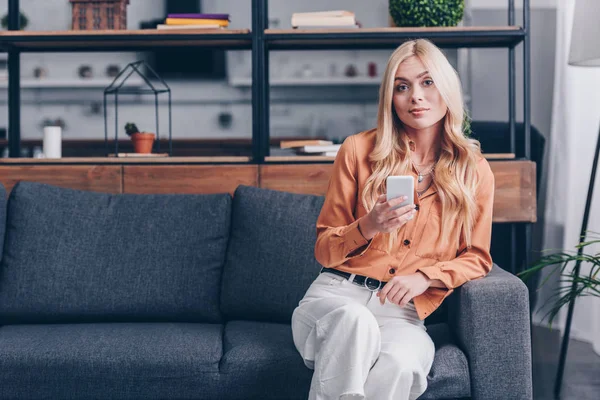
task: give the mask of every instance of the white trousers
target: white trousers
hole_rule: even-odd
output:
[[[350,282],[347,278],[324,272],[315,279],[294,311],[292,317],[292,329],[294,344],[308,368],[314,369],[308,400],[335,400],[344,399],[392,400],[417,399],[427,389],[427,377],[433,362],[435,351],[434,343],[426,331],[424,321],[419,320],[412,301],[404,308],[387,300],[382,306],[376,293]]]

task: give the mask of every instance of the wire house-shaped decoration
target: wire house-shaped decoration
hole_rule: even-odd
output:
[[[156,139],[152,149],[160,152],[159,112],[159,95],[166,92],[168,96],[168,115],[169,137],[168,142],[169,150],[168,154],[172,157],[172,143],[171,98],[171,91],[169,87],[161,77],[148,65],[143,61],[137,61],[129,64],[122,70],[118,74],[113,81],[104,91],[104,115],[106,156],[109,156],[108,132],[107,109],[107,97],[114,94],[115,126],[115,156],[119,156],[118,142],[118,136],[119,126],[118,117],[119,95],[141,95],[150,94],[154,95],[156,131]],[[126,81],[135,73],[143,80],[143,86],[131,86],[125,85]],[[146,76],[141,69],[142,64],[153,76],[153,82]]]

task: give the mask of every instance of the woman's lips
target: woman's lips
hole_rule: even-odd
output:
[[[412,115],[418,117],[423,115],[429,110],[427,109],[421,109],[419,110],[414,110],[409,113],[412,114]]]

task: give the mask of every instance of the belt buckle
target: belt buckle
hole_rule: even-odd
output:
[[[370,279],[369,277],[365,279],[363,285],[370,291],[374,292],[380,289],[381,285],[381,281],[371,278]],[[371,289],[368,285],[368,281],[370,280],[376,281],[378,282],[378,286],[374,289]]]

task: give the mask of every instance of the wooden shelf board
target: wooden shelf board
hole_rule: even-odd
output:
[[[384,48],[396,47],[404,40],[419,38],[428,38],[441,47],[505,47],[517,44],[526,36],[524,30],[518,26],[473,26],[469,27],[430,27],[408,28],[389,27],[353,29],[349,28],[331,29],[265,29],[265,39],[269,47],[275,49],[316,48],[371,48],[375,47]]]
[[[34,51],[38,50],[51,51],[81,50],[90,51],[98,51],[114,49],[127,49],[162,46],[196,46],[245,48],[250,49],[252,40],[249,29],[223,29],[171,30],[142,29],[144,30],[108,30],[86,31],[69,30],[63,31],[0,31],[0,46],[7,48],[15,47],[23,51]]]
[[[251,157],[229,156],[219,156],[217,157],[149,157],[145,158],[141,157],[73,157],[67,157],[55,159],[33,158],[0,158],[0,164],[118,164],[141,163],[171,164],[188,163],[219,163],[223,162],[232,163],[247,163],[251,161]]]

